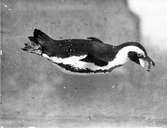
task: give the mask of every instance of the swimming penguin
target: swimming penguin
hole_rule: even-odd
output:
[[[136,63],[145,68],[146,68],[148,72],[155,64],[153,60],[148,56],[146,51],[145,49],[140,43],[136,42],[126,42],[117,46],[115,46],[105,43],[99,39],[94,37],[89,37],[86,39],[71,39],[55,40],[50,37],[40,30],[34,28],[34,32],[32,36],[27,37],[29,38],[30,42],[26,43],[24,48],[22,48],[22,50],[39,55],[49,60],[65,70],[77,73],[103,73],[110,72],[115,68],[119,67],[123,65],[129,60],[130,60]]]

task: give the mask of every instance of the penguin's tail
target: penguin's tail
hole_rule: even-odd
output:
[[[28,37],[30,41],[31,42],[25,43],[25,47],[21,49],[24,51],[25,51],[36,54],[41,55],[44,49],[45,50],[49,44],[49,42],[51,42],[54,40],[50,38],[50,37],[40,30],[36,29],[34,29],[33,36],[30,36]]]

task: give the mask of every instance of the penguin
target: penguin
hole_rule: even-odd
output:
[[[149,72],[151,68],[155,66],[155,64],[153,60],[149,57],[145,49],[140,43],[136,42],[126,42],[117,46],[111,45],[107,43],[105,43],[99,39],[95,37],[89,37],[85,39],[69,39],[57,40],[53,39],[49,36],[40,30],[38,29],[34,29],[33,36],[29,36],[28,39],[30,40],[27,44],[26,42],[24,48],[22,48],[22,50],[30,53],[36,54],[45,58],[46,58],[63,69],[75,73],[84,73],[88,74],[93,73],[93,74],[98,73],[107,73],[118,67],[123,66],[126,62],[130,60],[139,65],[143,67]]]

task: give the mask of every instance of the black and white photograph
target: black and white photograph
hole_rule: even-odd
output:
[[[0,37],[0,82],[0,128],[167,128],[167,0],[1,0]]]

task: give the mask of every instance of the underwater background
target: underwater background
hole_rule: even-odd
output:
[[[2,0],[1,5],[1,47],[2,51],[1,62],[1,95],[2,97],[0,107],[0,117],[1,115],[0,125],[8,127],[26,127],[30,126],[43,127],[55,126],[60,127],[83,127],[103,126],[110,127],[110,125],[134,125],[167,126],[167,49],[165,49],[166,43],[162,40],[156,44],[152,42],[151,37],[142,34],[142,22],[137,14],[129,10],[128,0],[46,0]],[[21,49],[28,40],[27,37],[32,35],[35,28],[40,29],[55,39],[77,38],[96,37],[109,44],[117,45],[129,41],[137,41],[142,43],[146,49],[150,57],[155,61],[156,65],[150,72],[147,72],[139,66],[130,61],[122,67],[117,68],[110,73],[99,75],[79,75],[67,74],[61,71],[58,67],[42,57],[24,52]]]

